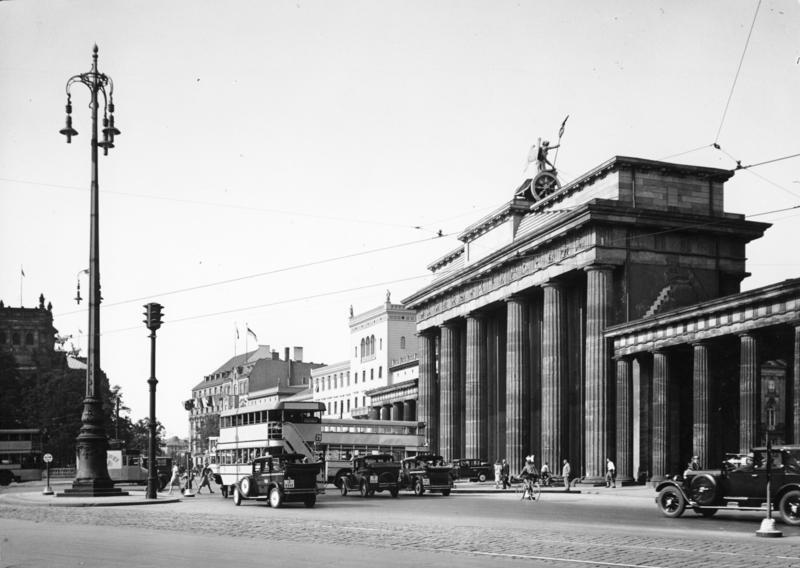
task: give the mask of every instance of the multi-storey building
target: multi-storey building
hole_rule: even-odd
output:
[[[394,403],[414,408],[416,397],[416,385],[413,372],[407,368],[415,366],[417,347],[415,313],[399,304],[392,304],[388,292],[386,302],[372,309],[355,315],[351,312],[349,320],[350,338],[350,359],[317,369],[312,373],[313,399],[325,403],[327,416],[342,418],[378,418],[389,419],[392,415],[387,406],[375,405],[368,393],[377,389],[387,389],[400,398]],[[402,362],[397,375],[393,375],[392,368]],[[398,378],[407,384],[395,387]],[[403,419],[395,412],[395,419]]]
[[[257,349],[231,358],[213,372],[208,375],[192,389],[192,398],[184,403],[189,415],[191,452],[198,455],[207,449],[208,438],[218,433],[219,414],[222,410],[246,406],[249,400],[256,398],[273,398],[280,401],[309,388],[312,370],[323,364],[303,362],[303,347],[295,347],[291,359],[289,347],[285,348],[283,361],[268,345],[259,345]]]
[[[19,371],[24,377],[40,372],[63,367],[65,359],[65,354],[55,350],[57,330],[53,326],[52,305],[45,306],[44,295],[40,295],[38,308],[19,308],[7,307],[0,300],[0,353],[6,353],[12,355]]]

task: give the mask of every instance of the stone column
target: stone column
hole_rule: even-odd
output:
[[[564,451],[563,440],[566,433],[562,431],[564,421],[562,411],[565,406],[562,393],[566,355],[565,351],[566,345],[564,329],[565,300],[562,287],[554,283],[548,283],[543,286],[543,316],[541,353],[542,360],[541,427],[541,461],[536,463],[548,463],[553,468],[560,467]]]
[[[652,395],[652,471],[651,482],[657,482],[663,480],[667,472],[668,466],[669,416],[669,362],[667,354],[661,351],[654,351],[653,356]]]
[[[391,419],[391,405],[382,405],[380,408],[380,420],[385,421],[387,421]]]
[[[605,474],[605,460],[608,449],[608,374],[609,358],[607,344],[603,334],[608,323],[611,304],[612,278],[613,268],[609,266],[593,265],[586,268],[587,278],[586,332],[585,361],[585,467],[587,482],[603,481]]]
[[[459,349],[458,341],[459,331],[457,324],[448,321],[441,328],[440,359],[439,371],[440,375],[440,444],[439,453],[447,460],[459,457],[460,426],[460,417],[461,411],[458,361]]]
[[[415,402],[412,400],[407,400],[403,402],[403,420],[408,421],[416,421],[415,410]]]
[[[393,421],[402,420],[401,414],[402,410],[402,403],[393,403],[390,408],[390,419]]]
[[[757,339],[752,335],[744,332],[740,336],[740,417],[739,421],[740,435],[740,452],[749,452],[752,447],[758,444],[757,431],[759,420],[759,377]]]
[[[418,392],[417,420],[425,425],[422,433],[427,443],[428,450],[434,453],[438,452],[439,445],[438,432],[438,392],[436,372],[436,361],[435,344],[436,338],[433,332],[420,333],[418,346],[419,352],[419,369]]]
[[[792,415],[792,444],[800,444],[800,322],[794,323],[794,345],[793,368]]]
[[[530,412],[530,357],[528,316],[529,312],[527,303],[520,297],[512,297],[506,300],[507,308],[506,384],[506,449],[505,454],[512,471],[518,472],[524,463],[525,456],[529,454],[528,423]]]
[[[465,427],[465,458],[488,460],[488,417],[487,358],[486,323],[483,316],[472,314],[467,317],[466,328],[467,335],[466,358],[466,401],[465,410],[466,414]]]
[[[708,364],[708,345],[702,342],[693,343],[693,451],[702,467],[710,467],[709,458],[711,458],[709,451],[710,435],[709,436],[710,412],[709,379]]]
[[[624,357],[619,357],[616,362],[616,400],[617,404],[616,415],[617,430],[616,435],[616,454],[615,461],[619,482],[631,481],[634,475],[633,468],[633,413],[632,384],[631,364],[630,360]]]

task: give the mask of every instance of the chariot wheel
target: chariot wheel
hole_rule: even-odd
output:
[[[554,193],[560,189],[561,185],[553,170],[544,170],[536,175],[531,182],[530,192],[536,199],[540,200]]]

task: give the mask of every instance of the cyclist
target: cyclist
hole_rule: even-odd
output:
[[[524,484],[523,499],[527,498],[535,501],[534,490],[535,485],[539,478],[539,473],[534,462],[534,455],[526,456],[526,463],[519,475]]]

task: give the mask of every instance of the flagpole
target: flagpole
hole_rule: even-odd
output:
[[[20,307],[23,307],[23,280],[25,275],[24,272],[23,266],[21,264],[20,273]]]

